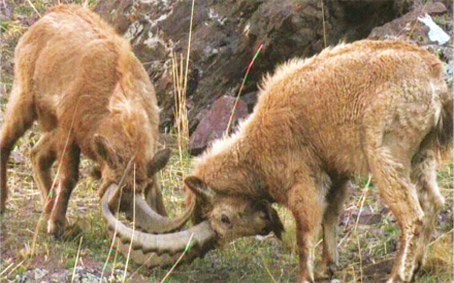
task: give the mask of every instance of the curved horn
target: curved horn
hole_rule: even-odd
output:
[[[178,253],[174,255],[165,254],[159,255],[153,252],[149,253],[145,253],[141,250],[129,250],[129,244],[126,244],[117,239],[116,246],[119,251],[126,256],[127,254],[137,264],[145,266],[149,268],[160,267],[172,266],[178,259],[182,255]],[[202,257],[208,250],[202,250],[190,249],[184,256],[184,262],[188,263],[198,257]]]
[[[159,234],[172,232],[178,230],[186,224],[190,217],[195,206],[195,201],[189,205],[183,214],[176,218],[170,218],[162,216],[149,207],[149,206],[142,196],[137,194],[135,200],[135,215],[136,213],[135,221],[138,226],[147,232]],[[171,152],[169,149],[164,149],[156,153],[152,160],[148,165],[149,174],[154,174],[163,168],[168,162]],[[127,196],[121,199],[121,208],[126,214],[128,220],[132,220],[134,213],[134,207],[132,204],[133,198],[130,192],[126,192]],[[131,159],[127,166],[123,176],[118,187],[121,187],[125,177],[132,167],[133,159]],[[118,197],[111,197],[109,201],[110,206],[112,207],[112,201],[116,201]],[[120,190],[117,190],[116,195],[118,196]]]
[[[135,215],[136,224],[146,231],[150,233],[154,233],[159,234],[172,232],[178,230],[185,225],[191,216],[193,210],[195,206],[195,201],[191,202],[183,214],[175,218],[170,218],[162,216],[150,208],[143,197],[136,193],[135,204]],[[125,197],[122,197],[121,206],[122,210],[126,213],[128,220],[132,220],[134,211],[134,207],[132,204],[133,198],[129,195]]]
[[[154,252],[159,255],[168,254],[171,256],[184,251],[188,243],[192,242],[189,250],[204,251],[205,252],[214,247],[214,242],[216,239],[216,234],[211,227],[208,221],[205,221],[187,230],[175,233],[157,235],[145,233],[140,231],[134,231],[115,218],[109,206],[109,202],[116,194],[118,189],[118,185],[112,184],[107,190],[102,199],[102,204],[103,214],[107,221],[110,229],[117,231],[118,236],[123,243],[131,243],[133,249],[140,249],[144,253]]]

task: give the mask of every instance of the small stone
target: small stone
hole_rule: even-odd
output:
[[[20,153],[16,151],[12,151],[11,153],[12,161],[15,163],[20,164],[24,163],[25,159]]]
[[[48,274],[49,272],[48,270],[40,269],[38,268],[34,270],[34,279],[37,280],[41,279],[42,278]]]

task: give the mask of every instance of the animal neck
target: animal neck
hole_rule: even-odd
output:
[[[242,128],[243,135],[251,146],[251,157],[254,161],[256,167],[257,177],[261,179],[262,185],[273,201],[285,204],[287,202],[286,193],[294,185],[296,173],[300,172],[307,171],[310,166],[319,166],[319,164],[308,164],[305,162],[313,160],[317,162],[318,158],[314,156],[311,147],[301,142],[303,138],[296,133],[292,127],[294,119],[293,113],[287,113],[281,109],[275,109],[279,106],[269,109],[265,109],[265,106],[259,104],[254,111],[255,111],[245,123]]]
[[[195,175],[199,177],[209,186],[214,190],[219,192],[233,195],[240,194],[254,196],[260,195],[266,185],[261,182],[264,180],[261,176],[260,168],[256,162],[251,145],[239,134],[235,134],[231,136],[215,142],[209,150],[197,160],[195,171]]]

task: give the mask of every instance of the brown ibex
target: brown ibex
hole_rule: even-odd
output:
[[[240,127],[237,133],[217,142],[197,160],[192,175],[184,181],[190,191],[188,198],[191,204],[196,196],[194,217],[199,224],[193,228],[195,242],[204,247],[207,239],[228,240],[264,227],[266,232],[271,228],[279,233],[283,229],[267,202],[276,202],[287,206],[292,212],[296,221],[300,263],[299,282],[312,282],[317,277],[330,277],[337,261],[336,232],[338,219],[341,212],[349,179],[353,173],[372,173],[381,197],[395,215],[402,230],[399,250],[388,282],[410,282],[417,265],[423,263],[430,238],[436,224],[437,215],[444,202],[436,183],[436,168],[439,158],[450,154],[453,133],[452,112],[452,98],[444,81],[442,62],[427,51],[413,45],[397,41],[376,41],[364,40],[327,49],[312,58],[292,60],[277,69],[274,75],[266,79],[260,92],[258,102],[252,114]],[[134,243],[143,250],[170,254],[183,249],[189,237],[181,232],[173,235],[145,235]],[[320,227],[323,233],[323,255],[318,274],[314,275],[313,264],[314,254],[313,247]],[[123,240],[131,240],[131,231],[123,227],[120,234]],[[160,237],[177,241],[173,247],[164,246]],[[259,211],[272,213],[257,213],[256,204],[266,204]],[[257,225],[256,219],[262,219],[266,225]]]
[[[15,143],[37,119],[43,134],[31,153],[35,179],[42,192],[42,199],[45,205],[44,210],[48,218],[48,232],[58,236],[63,233],[66,220],[65,216],[70,195],[77,182],[80,152],[101,164],[102,182],[100,194],[111,184],[119,184],[123,174],[124,193],[131,197],[133,192],[145,192],[154,210],[162,215],[166,215],[155,173],[166,165],[169,154],[167,150],[157,153],[158,140],[159,110],[153,86],[146,71],[131,50],[130,44],[120,36],[96,14],[82,7],[67,5],[55,6],[22,36],[15,51],[15,73],[13,86],[0,136],[1,156],[1,212],[5,210],[7,194],[7,164],[10,153]],[[139,197],[138,221],[145,228],[158,217],[160,222],[152,226],[159,231],[171,230],[183,223],[185,219],[178,219],[176,224],[169,219],[158,215],[146,205],[144,199]],[[54,194],[51,166],[57,160],[59,164],[57,174],[57,188]],[[126,198],[122,208],[132,214]],[[124,174],[128,163],[135,174]]]

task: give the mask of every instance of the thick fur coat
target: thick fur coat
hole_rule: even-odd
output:
[[[6,168],[9,155],[17,139],[37,120],[42,134],[40,141],[36,144],[31,153],[36,181],[41,189],[46,212],[49,217],[49,233],[60,234],[63,230],[68,200],[78,178],[79,157],[81,152],[101,165],[103,182],[101,193],[111,182],[119,182],[129,161],[134,161],[135,180],[130,173],[125,183],[127,189],[149,192],[154,202],[154,208],[165,215],[160,192],[154,176],[150,176],[150,163],[157,150],[158,140],[159,111],[154,88],[144,68],[132,52],[129,42],[118,35],[115,30],[94,13],[82,7],[70,5],[60,5],[53,8],[21,37],[15,52],[15,73],[14,82],[1,131],[1,211],[5,209],[7,190]],[[54,190],[50,169],[56,159],[59,163],[57,188]]]
[[[250,199],[263,199],[285,205],[293,212],[297,226],[297,241],[300,251],[300,282],[314,281],[313,265],[315,237],[321,226],[324,235],[322,264],[317,277],[329,277],[337,258],[335,235],[338,218],[341,212],[348,180],[353,173],[372,173],[382,198],[395,215],[402,230],[401,244],[389,282],[410,281],[417,265],[422,263],[436,221],[437,213],[444,203],[435,179],[435,169],[440,156],[450,153],[452,142],[452,98],[443,79],[443,64],[437,57],[417,46],[397,41],[377,41],[365,40],[326,49],[310,59],[294,59],[279,67],[274,75],[266,77],[260,90],[258,102],[252,114],[233,136],[218,141],[197,160],[191,178],[197,178],[218,195],[246,197]],[[212,217],[212,208],[204,209],[201,200],[197,212],[199,218]],[[193,184],[186,182],[187,186],[195,192]]]

